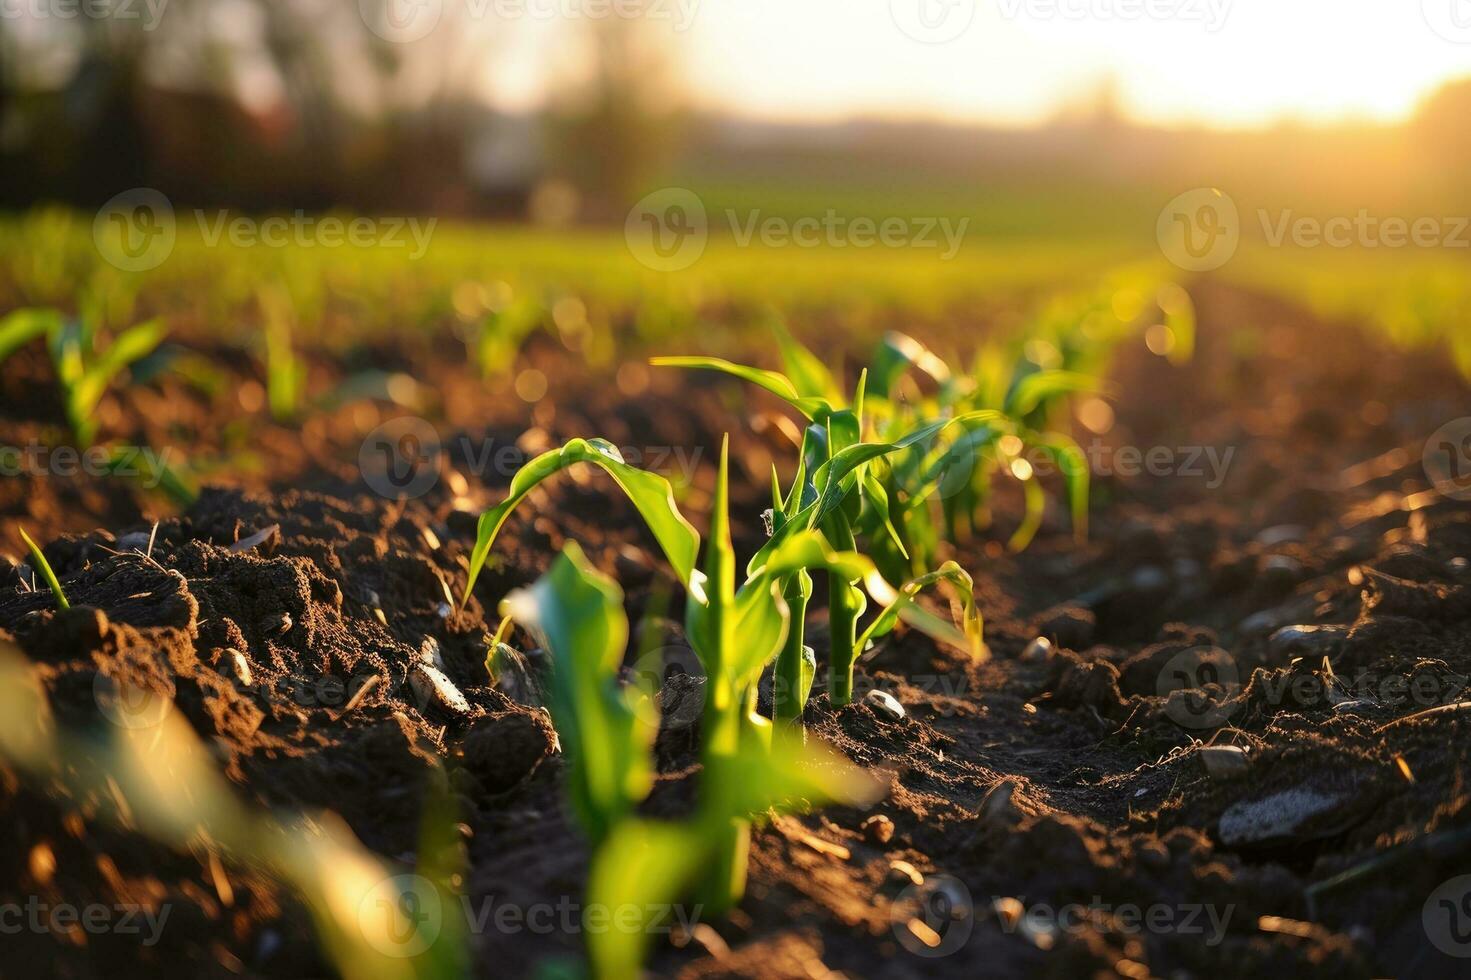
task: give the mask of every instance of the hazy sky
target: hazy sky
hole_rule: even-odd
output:
[[[1105,76],[1116,79],[1125,107],[1136,117],[1159,122],[1202,121],[1220,125],[1251,125],[1286,117],[1318,119],[1360,116],[1391,118],[1406,115],[1423,95],[1448,78],[1471,74],[1471,0],[652,0],[679,52],[696,102],[767,117],[820,118],[862,113],[923,114],[1012,123],[1042,120],[1064,103],[1081,101]],[[573,10],[599,0],[546,0]]]

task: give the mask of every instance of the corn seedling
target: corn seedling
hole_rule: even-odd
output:
[[[152,488],[144,481],[144,488],[160,490],[178,508],[187,509],[197,500],[198,494],[193,477],[189,476],[159,459],[153,464],[158,468],[155,477],[158,483]],[[139,450],[135,447],[119,448],[109,448],[104,468],[111,475],[142,481],[138,465]]]
[[[545,313],[541,304],[529,299],[510,302],[502,309],[486,313],[476,328],[467,334],[466,343],[468,351],[477,365],[482,378],[488,380],[501,378],[511,372],[517,355],[527,337],[541,325]]]
[[[61,314],[56,309],[22,308],[11,312],[0,319],[0,365],[19,349],[32,341],[50,336],[60,330],[63,322]]]
[[[877,577],[871,562],[852,551],[834,550],[818,528],[842,495],[844,480],[874,447],[846,455],[817,473],[823,487],[752,560],[738,588],[728,511],[728,446],[723,446],[708,539],[700,567],[701,538],[677,508],[668,481],[628,465],[606,441],[576,439],[529,462],[513,479],[506,501],[482,515],[470,564],[467,596],[510,512],[541,482],[575,463],[593,463],[608,472],[640,512],[687,591],[685,633],[706,674],[701,753],[715,812],[737,812],[731,801],[720,796],[737,776],[725,775],[744,766],[744,753],[771,751],[772,722],[757,714],[757,685],[765,668],[779,654],[798,615],[786,600],[788,584],[798,573],[816,569],[845,584]],[[714,849],[702,889],[705,904],[718,911],[727,908],[742,895],[750,822],[734,816],[718,826],[723,844]],[[799,672],[798,688],[810,687],[810,660],[805,685]],[[851,673],[851,651],[845,652],[845,668]]]
[[[34,668],[19,651],[0,643],[0,757],[40,789],[98,802],[88,815],[144,835],[184,854],[204,847],[227,866],[260,869],[287,885],[303,898],[333,974],[349,980],[446,980],[465,976],[467,944],[462,921],[451,915],[440,916],[438,939],[419,951],[404,944],[403,936],[414,936],[421,901],[437,901],[444,907],[456,900],[449,887],[451,876],[464,871],[444,843],[455,838],[455,817],[448,808],[447,791],[431,788],[425,807],[416,876],[396,875],[394,867],[360,844],[342,820],[329,812],[311,816],[269,811],[241,802],[207,746],[178,711],[165,712],[158,725],[143,727],[109,726],[107,739],[70,731],[58,723]],[[398,884],[412,881],[413,892],[399,892]]]
[[[45,337],[63,395],[63,402],[68,424],[83,448],[91,446],[96,434],[96,409],[107,389],[122,371],[153,352],[163,340],[167,330],[160,320],[150,320],[119,332],[108,346],[99,348],[96,333],[87,319],[67,319],[57,310],[28,308],[15,311],[0,320],[0,363],[32,340]]]
[[[41,550],[23,527],[19,532],[29,551],[35,570],[39,572],[49,587],[59,610],[66,610],[71,607],[55,574]]]
[[[892,521],[891,492],[877,479],[876,462],[932,443],[952,426],[998,427],[1007,421],[998,411],[975,411],[924,423],[915,420],[900,433],[894,426],[884,428],[893,441],[864,442],[866,423],[865,408],[866,370],[861,376],[849,407],[843,407],[833,379],[817,358],[778,328],[777,335],[789,375],[702,357],[661,357],[652,360],[653,365],[712,369],[747,380],[775,394],[805,416],[808,422],[792,490],[783,498],[778,481],[773,476],[772,539],[757,557],[780,545],[788,533],[820,531],[839,552],[855,552],[858,532],[867,526],[882,530],[905,558],[909,557]],[[836,705],[851,701],[854,662],[861,651],[857,625],[867,604],[857,578],[828,573],[828,605],[832,652],[829,667],[829,695]],[[801,681],[808,659],[801,636],[790,636],[777,668],[784,682],[779,719],[799,718],[803,702]],[[796,568],[781,586],[785,601],[804,612],[812,586]]]
[[[633,811],[652,786],[652,742],[658,728],[649,692],[619,686],[617,676],[629,633],[618,585],[589,566],[576,543],[569,544],[547,573],[532,586],[509,594],[502,608],[542,637],[553,658],[553,719],[570,762],[572,804],[595,847],[587,897],[590,906],[642,910],[646,917],[697,888],[717,912],[740,897],[730,886],[744,878],[750,819],[764,811],[800,800],[811,806],[832,801],[857,802],[872,798],[877,787],[855,768],[820,748],[748,736],[749,730],[706,735],[706,764],[700,777],[699,802],[691,818],[678,822],[641,819]],[[692,600],[691,607],[705,610],[690,623],[702,627],[706,650],[715,641],[731,659],[758,660],[744,644],[738,649],[726,643],[738,624],[760,619],[754,634],[770,638],[772,624],[779,628],[786,611],[779,603],[743,604],[733,585],[731,556],[717,530],[706,559],[706,583],[726,582],[708,603]],[[588,953],[594,976],[619,980],[639,976],[649,922],[641,921],[634,927],[588,933]],[[741,698],[737,713],[749,713],[751,702]],[[712,640],[711,630],[731,634]],[[727,720],[707,714],[707,723]]]
[[[161,320],[152,320],[131,327],[119,333],[107,348],[97,349],[95,336],[78,321],[69,321],[52,336],[52,354],[64,395],[68,422],[82,446],[90,446],[96,434],[95,408],[112,382],[123,370],[155,350],[167,332]]]
[[[298,360],[293,344],[293,313],[289,296],[283,289],[262,288],[258,297],[263,322],[267,401],[272,417],[279,422],[289,421],[298,414],[305,380],[305,368]]]

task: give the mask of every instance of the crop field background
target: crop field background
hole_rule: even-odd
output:
[[[354,0],[32,0],[0,7],[0,828],[0,977],[340,977],[346,980],[1032,977],[1457,978],[1471,965],[1471,38],[1456,0],[1380,6],[1245,0],[946,0]]]

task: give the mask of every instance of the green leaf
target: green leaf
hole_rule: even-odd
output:
[[[837,753],[814,740],[804,744],[794,740],[776,739],[768,752],[744,751],[730,763],[730,818],[740,818],[759,814],[771,809],[803,809],[835,803],[861,805],[874,802],[882,796],[883,788],[877,781]],[[710,814],[711,819],[728,814]]]
[[[984,657],[983,623],[974,601],[974,587],[972,577],[954,561],[948,561],[935,571],[911,580],[897,592],[880,578],[871,575],[865,583],[875,600],[883,604],[881,612],[859,638],[857,645],[860,651],[875,639],[889,633],[900,619],[934,639],[966,652],[976,658]],[[941,582],[949,582],[958,594],[962,605],[961,629],[915,605],[916,596],[923,588]]]
[[[1026,375],[1015,384],[1007,401],[1007,411],[1015,417],[1022,418],[1028,416],[1045,403],[1059,396],[1084,392],[1097,393],[1107,390],[1107,385],[1094,376],[1077,372],[1053,369],[1039,371]]]
[[[68,405],[75,427],[91,418],[100,399],[113,380],[122,370],[151,353],[167,335],[167,328],[161,320],[155,319],[134,326],[120,333],[111,345],[91,364],[87,366],[68,392]]]
[[[735,556],[730,534],[728,507],[728,436],[723,440],[710,521],[710,532],[705,545],[704,568],[690,578],[686,611],[686,634],[706,672],[707,680],[705,727],[702,734],[707,752],[732,753],[741,736],[742,688],[728,660],[735,643]],[[768,637],[742,637],[741,643],[765,644]]]
[[[1034,474],[1028,473],[1024,476],[1018,476],[1024,493],[1024,513],[1022,522],[1008,543],[1008,548],[1013,552],[1023,551],[1030,545],[1041,525],[1045,510],[1045,494]]]
[[[602,980],[638,980],[652,927],[669,919],[667,911],[691,885],[699,871],[708,864],[710,854],[709,837],[696,825],[647,820],[629,820],[617,827],[596,852],[589,874],[586,892],[586,908],[614,918],[602,928],[591,928],[592,923],[584,923],[593,976]],[[695,919],[696,907],[686,919]]]
[[[798,704],[803,706],[808,702],[814,682],[817,668],[815,652],[812,647],[804,645],[802,649],[801,671]]]
[[[40,549],[28,534],[24,528],[19,528],[19,532],[30,553],[32,560],[51,590],[59,610],[66,610],[70,608],[69,603],[54,572]]]
[[[603,838],[647,795],[653,780],[652,746],[658,724],[634,709],[629,691],[619,685],[618,676],[628,637],[628,622],[623,610],[623,594],[616,582],[591,567],[576,542],[569,542],[546,574],[530,587],[512,592],[502,603],[503,612],[540,636],[553,661],[551,713],[570,765],[570,794],[581,822],[594,842]]]
[[[1080,544],[1087,541],[1089,530],[1089,511],[1091,476],[1087,456],[1075,440],[1061,433],[1047,433],[1035,439],[1034,444],[1040,452],[1054,460],[1062,473],[1068,497],[1075,538]]]
[[[892,399],[894,386],[905,371],[916,367],[942,386],[951,383],[951,373],[947,365],[925,345],[911,337],[898,331],[889,331],[883,337],[874,355],[870,372],[872,389],[883,399]]]
[[[509,515],[534,488],[546,479],[575,464],[590,463],[601,468],[611,476],[643,517],[682,582],[689,582],[693,573],[700,542],[699,535],[679,511],[669,482],[662,477],[627,464],[612,444],[602,439],[572,439],[560,449],[542,454],[524,465],[512,479],[507,498],[494,508],[482,514],[478,522],[476,543],[470,558],[468,579],[461,606],[467,601],[497,535]]]
[[[23,308],[11,312],[0,319],[0,363],[2,363],[20,348],[34,340],[51,335],[60,331],[62,324],[61,314],[57,310],[34,308]]]
[[[865,470],[861,478],[860,485],[863,496],[878,521],[889,537],[895,547],[905,559],[909,559],[909,553],[891,518],[888,495],[888,491],[871,471]]]
[[[829,461],[819,468],[813,479],[819,490],[816,514],[809,527],[820,523],[839,506],[856,481],[848,478],[870,460],[918,445],[938,435],[952,425],[970,422],[987,423],[1006,420],[1005,415],[991,410],[977,410],[948,419],[932,422],[915,429],[896,441],[889,443],[859,443],[835,453]]]
[[[802,395],[792,381],[780,373],[737,364],[720,358],[691,356],[653,357],[650,362],[653,366],[663,366],[706,369],[718,371],[750,382],[780,397],[810,420],[816,419],[834,411],[834,405],[826,398]]]
[[[795,339],[780,321],[773,319],[772,328],[776,338],[784,371],[796,392],[801,396],[835,400],[841,396],[837,384],[831,372],[813,352]]]
[[[198,492],[191,479],[160,459],[155,463],[157,483],[156,488],[160,490],[180,508],[188,508],[198,499]],[[138,447],[119,448],[109,447],[104,467],[110,476],[125,476],[132,475],[135,480],[142,478],[137,469],[140,451]],[[144,489],[151,489],[144,483]]]
[[[727,669],[738,686],[753,683],[784,642],[789,624],[789,611],[780,587],[787,576],[820,568],[851,582],[872,573],[873,565],[867,558],[852,551],[835,552],[821,533],[814,530],[784,537],[777,548],[763,555],[763,563],[749,572],[748,578],[734,598],[735,636],[739,638],[737,652]]]

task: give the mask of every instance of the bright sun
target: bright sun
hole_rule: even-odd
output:
[[[1154,122],[1202,122],[1223,126],[1257,125],[1278,119],[1401,118],[1442,81],[1471,72],[1471,0],[1401,0],[1346,4],[1338,0],[787,0],[742,0],[738,3],[664,0],[669,24],[696,96],[703,103],[754,115],[817,119],[858,113],[921,114],[1010,123],[1034,122],[1084,98],[1102,79],[1113,79],[1130,114]]]

